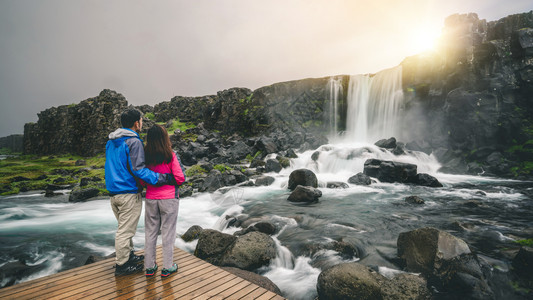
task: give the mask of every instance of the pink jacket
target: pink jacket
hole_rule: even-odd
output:
[[[170,163],[163,163],[155,166],[149,165],[148,168],[154,172],[163,174],[166,173],[172,173],[178,185],[180,185],[185,181],[185,177],[175,154],[174,152],[172,159]],[[149,199],[171,199],[178,198],[178,191],[176,186],[171,185],[155,186],[151,185],[147,185],[146,198]]]

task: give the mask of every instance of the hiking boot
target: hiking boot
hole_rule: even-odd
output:
[[[177,264],[175,263],[173,263],[172,267],[167,269],[163,268],[161,272],[161,277],[166,277],[173,273],[177,272],[178,268]]]
[[[147,268],[145,274],[147,277],[152,276],[154,275],[158,268],[157,264],[155,264],[154,267],[151,268]]]
[[[142,272],[143,268],[143,266],[142,265],[134,264],[128,262],[123,265],[116,265],[115,268],[115,276],[125,275],[132,274],[140,272]]]
[[[144,255],[138,255],[140,256],[135,255],[134,251],[132,250],[130,253],[129,259],[128,262],[131,263],[136,264],[140,263],[144,261]]]

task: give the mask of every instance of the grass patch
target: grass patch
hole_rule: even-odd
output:
[[[208,172],[199,165],[195,165],[189,168],[185,171],[185,175],[189,178],[194,176],[196,175],[205,174]]]
[[[529,238],[531,239],[525,239],[514,241],[517,243],[521,245],[521,246],[525,246],[532,247],[533,245],[533,238]]]
[[[217,164],[219,165],[215,165],[213,168],[221,172],[222,173],[224,173],[226,171],[231,171],[232,169],[232,168],[224,164]]]
[[[15,194],[21,191],[34,190],[42,190],[49,184],[53,184],[57,179],[61,178],[65,179],[57,184],[77,184],[82,177],[98,177],[104,180],[105,174],[104,166],[105,164],[105,156],[101,155],[86,158],[72,155],[46,156],[22,155],[23,156],[10,157],[4,160],[0,160],[0,185],[2,189],[1,195]],[[86,165],[76,166],[77,160],[84,160]],[[24,177],[30,180],[17,181],[15,177]],[[68,173],[68,175],[61,175],[64,173]],[[65,170],[66,172],[60,171]]]
[[[148,119],[153,121],[155,118],[155,117],[154,113],[150,112],[149,112],[145,114],[144,113],[144,117],[146,117]]]
[[[247,155],[245,159],[249,162],[251,162],[258,156],[262,154],[262,152],[261,151],[257,151],[254,156],[252,156],[249,154]]]
[[[172,124],[167,130],[170,136],[171,135],[175,133],[176,129],[178,129],[183,132],[184,132],[188,129],[194,128],[197,126],[190,122],[185,123],[180,121],[178,120],[180,119],[174,119],[172,122]]]

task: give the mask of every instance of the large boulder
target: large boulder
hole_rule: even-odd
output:
[[[383,280],[382,276],[374,271],[363,265],[358,263],[345,263],[336,265],[321,272],[317,281],[317,290],[319,299],[358,299],[363,300],[367,299],[371,300],[384,298],[380,286],[380,279]]]
[[[371,180],[369,176],[360,172],[353,176],[348,179],[348,182],[353,184],[360,185],[369,185],[371,184]]]
[[[77,186],[71,191],[69,198],[69,202],[84,202],[90,199],[91,198],[98,196],[100,192],[97,188],[84,188]]]
[[[430,187],[443,187],[443,185],[434,177],[428,174],[424,173],[419,173],[411,179],[411,182],[418,185]]]
[[[281,292],[277,285],[273,283],[270,279],[264,276],[248,271],[237,268],[231,267],[222,267],[222,269],[234,275],[244,279],[279,295],[281,294]]]
[[[298,185],[294,190],[289,196],[287,200],[291,202],[303,202],[308,203],[317,202],[318,198],[322,196],[322,192],[319,190],[315,188],[307,186],[304,186]]]
[[[397,243],[398,249],[398,255],[406,267],[406,271],[421,273],[427,278],[429,283],[442,291],[458,297],[467,297],[470,299],[492,299],[494,295],[487,283],[476,256],[472,254],[468,245],[462,240],[446,232],[430,227],[417,229],[409,232],[400,233]]]
[[[254,231],[239,237],[227,248],[221,259],[220,265],[225,266],[236,267],[242,269],[251,271],[263,266],[268,265],[272,259],[274,259],[276,255],[276,248],[274,240],[269,236],[263,233],[257,232]]]
[[[237,237],[214,230],[210,229],[205,229],[200,233],[194,255],[201,259],[213,264],[219,265],[225,252],[237,239]]]
[[[411,181],[411,179],[415,177],[417,173],[417,166],[413,164],[390,161],[386,161],[377,159],[367,159],[364,164],[364,174],[378,179],[383,182],[388,182],[390,183],[395,182],[406,183]]]
[[[275,159],[269,159],[266,161],[265,168],[265,172],[273,172],[278,173],[281,171],[282,167],[279,161]]]
[[[376,142],[375,145],[382,148],[389,149],[395,149],[397,146],[396,139],[393,137],[392,137],[388,139],[383,139]]]
[[[196,239],[198,239],[203,230],[203,229],[201,226],[197,225],[193,225],[180,237],[186,242],[190,242]]]
[[[298,185],[314,187],[315,188],[319,187],[318,186],[318,181],[316,176],[311,170],[307,169],[298,169],[290,173],[288,187],[290,190],[294,190]]]
[[[527,281],[530,287],[533,287],[533,247],[522,246],[513,260],[512,265],[515,272]]]
[[[217,190],[225,185],[225,182],[221,172],[218,170],[214,169],[210,171],[210,172],[203,182],[199,189],[199,192],[213,192]]]

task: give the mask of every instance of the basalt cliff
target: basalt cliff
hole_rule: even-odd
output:
[[[433,51],[406,58],[401,64],[403,93],[401,133],[396,138],[406,143],[407,148],[434,154],[449,172],[479,174],[483,173],[501,176],[530,176],[533,169],[533,11],[514,15],[490,22],[480,20],[476,14],[452,15],[446,19],[439,47]],[[304,136],[298,146],[305,142],[305,135],[324,136],[330,132],[332,115],[329,111],[331,97],[328,85],[330,77],[278,83],[254,90],[243,88],[232,88],[213,95],[198,97],[175,97],[152,107],[145,105],[138,108],[152,117],[146,122],[164,122],[172,125],[171,119],[202,126],[202,130],[215,132],[224,139],[235,135],[243,137],[269,136],[283,133],[289,141],[295,137],[290,135]],[[54,107],[39,113],[39,122],[26,124],[24,132],[24,152],[28,154],[46,154],[69,153],[89,156],[104,152],[107,135],[119,126],[119,113],[129,105],[123,95],[110,90],[104,90],[98,96],[73,105]],[[346,128],[347,101],[350,75],[335,76],[342,86],[338,101],[338,131]],[[195,138],[187,140],[175,137],[173,143],[202,143]],[[324,139],[310,138],[310,145]],[[187,136],[177,131],[175,136]],[[181,149],[188,148],[180,144]]]

